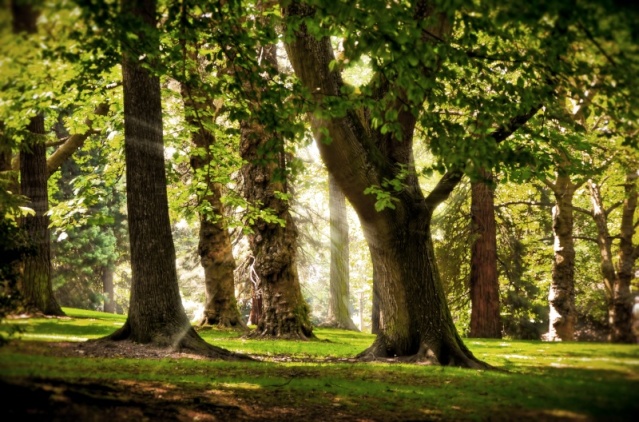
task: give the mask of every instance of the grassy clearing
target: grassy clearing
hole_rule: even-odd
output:
[[[327,329],[316,329],[317,341],[297,342],[244,339],[234,331],[209,329],[199,332],[207,341],[234,351],[261,356],[265,362],[237,363],[169,358],[158,360],[129,359],[65,358],[20,353],[10,348],[0,349],[0,377],[42,377],[68,379],[121,380],[162,383],[167,388],[199,390],[203,393],[232,396],[243,402],[258,403],[262,406],[319,407],[378,420],[453,419],[459,420],[516,419],[634,420],[639,411],[639,347],[635,345],[617,345],[586,343],[555,343],[469,339],[465,342],[478,357],[506,371],[478,371],[427,366],[373,363],[285,362],[282,357],[302,358],[351,357],[368,346],[374,340],[372,335]],[[56,341],[81,341],[109,334],[124,322],[125,317],[65,308],[68,319],[11,320],[25,330],[18,336],[21,340]]]

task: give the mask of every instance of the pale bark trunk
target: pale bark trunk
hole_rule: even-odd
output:
[[[618,343],[634,343],[635,341],[632,331],[632,297],[630,291],[630,286],[634,273],[634,264],[637,258],[637,250],[633,243],[633,238],[635,231],[635,213],[637,206],[637,170],[627,172],[624,188],[625,196],[622,211],[622,217],[620,234],[621,238],[618,255],[617,279],[614,286],[612,298],[611,331],[611,341]]]
[[[567,175],[559,174],[553,186],[553,190],[556,202],[552,213],[553,220],[554,258],[552,272],[552,280],[549,292],[549,326],[548,339],[552,341],[572,341],[574,337],[574,330],[576,314],[575,310],[574,279],[575,252],[573,238],[573,207],[572,202],[576,187]]]
[[[359,330],[350,317],[349,291],[349,247],[348,224],[346,212],[346,203],[344,195],[332,176],[329,175],[330,241],[331,260],[330,265],[330,297],[329,304],[328,325],[349,330]]]
[[[489,184],[493,179],[492,174],[483,170],[480,175],[485,179],[471,183],[471,214],[474,239],[471,251],[470,287],[471,303],[470,337],[481,338],[501,338],[502,328],[500,313],[499,284],[497,268],[497,248],[494,199],[494,190]]]

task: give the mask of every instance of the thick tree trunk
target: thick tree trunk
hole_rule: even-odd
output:
[[[215,136],[206,129],[204,119],[212,120],[213,114],[210,109],[211,103],[206,100],[206,95],[195,87],[182,83],[182,95],[186,110],[186,121],[192,128],[191,138],[196,149],[192,155],[191,164],[197,180],[203,180],[206,186],[206,191],[201,200],[210,204],[210,213],[200,213],[200,223],[198,251],[205,274],[205,285],[206,299],[203,318],[199,325],[212,325],[245,329],[246,325],[242,319],[236,302],[234,283],[234,272],[236,265],[232,250],[231,239],[224,221],[224,209],[221,199],[221,185],[215,182],[207,169],[213,158],[210,152],[215,142]]]
[[[32,243],[33,253],[26,256],[23,262],[23,271],[19,286],[26,310],[30,312],[41,312],[47,315],[65,315],[54,297],[51,281],[51,260],[48,206],[46,159],[46,149],[43,137],[45,133],[44,122],[44,116],[41,114],[31,119],[28,129],[27,141],[20,154],[21,194],[30,199],[27,206],[35,211],[35,215],[29,215],[22,218],[21,225],[28,238]]]
[[[366,119],[366,111],[359,113],[351,110],[340,117],[324,117],[318,113],[309,115],[316,142],[324,162],[357,213],[370,250],[375,276],[374,286],[380,300],[380,309],[383,316],[383,325],[373,345],[359,356],[364,359],[399,357],[403,359],[437,362],[441,364],[480,368],[487,366],[476,359],[461,341],[453,322],[436,266],[430,232],[431,213],[448,195],[461,178],[461,174],[454,172],[445,176],[426,200],[419,186],[413,163],[412,140],[416,120],[414,114],[399,101],[397,122],[402,128],[402,142],[391,134],[382,134],[373,130]],[[341,75],[329,65],[335,58],[328,38],[317,39],[305,32],[305,28],[301,27],[292,42],[287,45],[290,60],[297,75],[321,105],[323,97],[339,98],[343,84]],[[393,210],[376,211],[374,196],[365,194],[365,188],[381,185],[383,177],[393,178],[399,166],[409,171],[402,180],[404,188],[395,198]],[[306,6],[295,2],[285,10],[286,15],[309,16],[313,11]],[[438,15],[429,31],[441,37],[447,32],[446,18]],[[332,142],[324,142],[327,131]],[[431,8],[418,11],[430,14]],[[382,96],[385,87],[379,86]]]
[[[470,288],[471,302],[471,308],[470,337],[481,338],[501,338],[502,328],[500,314],[499,283],[497,269],[497,249],[494,198],[494,192],[489,183],[494,179],[489,172],[483,171],[480,176],[486,179],[471,183],[471,208],[472,226],[474,239],[471,252]]]
[[[232,251],[230,235],[221,221],[213,222],[210,216],[200,215],[200,237],[198,250],[205,273],[205,280],[206,300],[203,319],[200,325],[212,325],[245,329],[246,325],[242,319],[236,302],[233,273],[236,266]],[[220,199],[221,195],[219,187],[212,184],[210,188],[211,192],[207,199],[212,206],[216,215],[222,215],[223,211]]]
[[[379,289],[377,278],[373,268],[373,273],[372,290],[373,294],[372,301],[371,330],[371,334],[379,334],[379,333],[383,326],[383,316],[381,315]]]
[[[379,227],[364,225],[364,231],[369,244],[374,269],[379,275],[379,289],[380,307],[384,312],[384,325],[372,347],[359,356],[366,358],[404,356],[411,360],[427,360],[446,365],[473,367],[484,367],[464,345],[455,328],[447,303],[446,298],[436,265],[430,231],[431,211],[426,207],[422,198],[421,204],[417,203],[413,209],[402,218],[396,214],[383,212],[393,219],[394,230],[381,237]]]
[[[297,229],[291,216],[288,202],[278,194],[288,194],[286,170],[286,154],[284,150],[284,142],[276,133],[271,133],[261,121],[253,120],[242,124],[241,156],[246,162],[241,171],[244,185],[244,195],[250,205],[262,211],[271,212],[279,219],[284,222],[283,226],[275,222],[267,222],[260,218],[255,219],[250,226],[252,232],[249,236],[249,244],[254,260],[253,266],[257,276],[258,289],[261,293],[262,307],[257,329],[254,335],[260,336],[299,339],[305,339],[314,337],[309,316],[310,310],[303,297],[296,266],[297,244]],[[263,47],[264,66],[272,66],[277,69],[276,47],[272,46]],[[254,97],[259,98],[263,94],[252,87]],[[257,108],[255,115],[261,114]]]
[[[123,59],[124,124],[127,200],[132,276],[130,303],[127,321],[123,327],[109,337],[114,340],[128,340],[139,343],[174,349],[189,349],[211,356],[235,359],[234,353],[207,344],[193,329],[183,308],[178,287],[174,248],[168,211],[162,125],[161,91],[159,78],[151,73],[140,61],[140,52],[125,49]],[[158,42],[156,28],[156,0],[123,0],[122,7],[124,14],[141,39],[140,45],[147,45],[146,60],[151,60],[157,50]]]
[[[635,339],[632,330],[632,312],[633,300],[630,291],[630,286],[634,273],[634,264],[637,258],[637,250],[633,243],[633,238],[635,230],[635,213],[637,206],[637,170],[627,172],[624,186],[625,194],[623,206],[619,248],[617,278],[613,290],[610,320],[611,324],[611,341],[617,343],[634,343]]]
[[[331,254],[330,269],[330,294],[328,320],[328,325],[349,330],[358,330],[350,315],[349,292],[349,243],[348,222],[346,212],[346,203],[344,195],[332,176],[329,175],[330,241]]]
[[[309,308],[302,295],[296,265],[297,229],[290,214],[287,202],[277,197],[275,192],[287,192],[285,181],[276,180],[276,169],[284,169],[284,152],[268,152],[279,159],[279,163],[273,163],[271,159],[264,163],[266,157],[258,152],[270,143],[268,136],[254,124],[250,127],[246,126],[243,131],[241,151],[243,157],[247,162],[242,169],[244,185],[244,195],[250,204],[257,204],[263,210],[270,209],[277,217],[285,222],[284,227],[277,223],[268,223],[259,219],[250,226],[253,232],[249,236],[249,245],[255,260],[253,265],[258,279],[257,287],[261,294],[262,307],[257,329],[256,335],[263,336],[299,339],[306,339],[313,336],[309,315]],[[281,148],[281,140],[277,142]]]
[[[114,298],[114,270],[113,266],[109,265],[103,268],[102,277],[104,300],[104,306],[103,310],[107,313],[116,313],[116,308]]]
[[[21,220],[21,225],[28,238],[32,243],[33,251],[24,258],[22,276],[18,284],[27,312],[41,312],[47,315],[65,315],[54,297],[51,281],[51,259],[48,209],[48,190],[47,183],[45,134],[44,115],[39,114],[30,120],[27,137],[20,153],[20,193],[29,199],[27,206],[35,211],[35,215],[26,216]],[[31,34],[36,32],[36,22],[38,13],[30,4],[18,2],[11,2],[13,18],[13,34],[27,33]]]
[[[574,340],[575,312],[575,303],[574,290],[575,254],[573,238],[573,207],[572,202],[576,187],[567,175],[559,174],[553,186],[553,190],[556,202],[552,212],[553,222],[554,250],[554,258],[552,272],[552,280],[549,292],[549,326],[548,339],[552,341],[570,341]]]

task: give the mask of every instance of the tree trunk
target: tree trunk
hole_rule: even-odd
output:
[[[349,239],[345,197],[337,185],[333,177],[329,175],[330,237],[331,256],[330,267],[330,299],[329,304],[328,325],[349,330],[359,330],[350,317],[349,290]]]
[[[156,0],[122,0],[123,14],[140,39],[140,44],[148,48],[142,52],[124,48],[123,62],[124,124],[127,200],[132,276],[130,305],[127,319],[123,327],[108,337],[113,340],[128,340],[139,343],[174,349],[188,349],[211,356],[227,358],[238,357],[232,353],[207,344],[193,329],[183,308],[178,287],[174,248],[168,211],[162,125],[161,91],[159,78],[151,73],[140,61],[141,53],[146,55],[145,59],[151,63],[158,50],[158,34],[156,30]]]
[[[430,231],[430,223],[434,208],[446,199],[461,177],[459,173],[447,174],[426,200],[419,186],[413,163],[412,140],[416,119],[413,113],[398,103],[398,122],[402,128],[402,142],[395,138],[393,134],[382,134],[372,130],[363,113],[359,114],[352,110],[341,117],[324,117],[318,114],[309,115],[315,139],[324,163],[357,213],[370,250],[375,278],[374,286],[380,300],[380,309],[384,319],[383,325],[373,345],[359,356],[364,359],[395,357],[412,360],[424,360],[443,364],[470,367],[487,367],[467,349],[456,331],[435,263]],[[322,96],[339,98],[343,84],[340,73],[328,65],[335,57],[328,38],[317,39],[307,33],[302,25],[291,43],[287,45],[290,60],[297,75],[321,105]],[[382,177],[395,177],[394,173],[401,165],[409,172],[403,180],[404,188],[393,203],[394,210],[377,211],[375,198],[363,192],[370,186],[381,185]],[[288,15],[308,16],[312,11],[306,6],[296,3],[284,11]],[[446,22],[437,18],[434,27],[429,29],[440,36],[445,32]],[[326,133],[330,134],[331,142],[325,142]]]
[[[634,273],[634,264],[637,258],[637,250],[633,243],[633,238],[635,231],[635,213],[637,206],[637,170],[627,172],[624,186],[625,194],[622,212],[622,218],[620,234],[620,245],[618,255],[618,263],[617,278],[613,290],[610,320],[611,324],[611,341],[617,343],[634,343],[635,339],[632,330],[632,309],[633,303],[630,286]]]
[[[114,270],[113,266],[109,265],[103,268],[102,278],[103,286],[104,302],[104,306],[103,311],[109,313],[116,313],[116,308],[114,298]]]
[[[296,265],[297,229],[289,212],[288,202],[277,197],[275,192],[287,192],[285,180],[276,180],[276,170],[284,170],[284,152],[266,151],[279,159],[277,163],[258,152],[274,142],[256,123],[243,129],[241,150],[242,156],[247,162],[242,169],[245,196],[250,204],[254,204],[262,210],[270,210],[280,219],[284,221],[284,226],[257,219],[250,225],[252,232],[249,236],[249,245],[255,260],[253,266],[258,278],[257,287],[261,293],[262,309],[255,335],[297,339],[305,339],[313,337],[309,314],[309,308],[302,295]],[[277,140],[276,144],[282,148],[282,140]]]
[[[279,195],[289,193],[286,172],[286,154],[284,150],[284,141],[279,135],[270,132],[263,122],[253,120],[242,123],[241,156],[246,162],[241,171],[244,185],[244,195],[250,205],[262,212],[272,212],[284,225],[274,222],[268,222],[260,217],[254,218],[250,227],[252,232],[249,236],[249,245],[254,259],[254,267],[258,280],[258,289],[261,293],[262,305],[261,315],[255,335],[261,336],[300,339],[314,338],[309,316],[310,310],[302,295],[296,266],[297,244],[297,229],[290,214],[288,201]],[[263,66],[272,66],[277,69],[276,47],[272,46],[263,47]],[[250,93],[258,99],[263,94],[256,88]],[[259,102],[255,102],[254,115],[260,116]]]
[[[384,325],[372,347],[359,356],[367,358],[403,356],[413,360],[430,360],[445,365],[472,367],[483,367],[482,363],[477,360],[464,345],[455,328],[447,303],[446,298],[436,265],[430,231],[431,211],[423,199],[409,212],[405,213],[403,218],[396,213],[384,212],[392,221],[384,223],[392,226],[392,230],[385,230],[376,225],[363,225],[365,234],[368,241],[375,273],[379,274],[378,285],[380,304],[384,317]],[[409,200],[402,205],[409,206]]]
[[[553,211],[554,258],[552,272],[552,280],[549,293],[549,328],[548,339],[552,341],[572,341],[574,337],[575,313],[574,278],[575,253],[573,239],[573,207],[572,202],[576,187],[571,181],[569,176],[559,173],[553,188],[556,202]]]
[[[379,334],[383,326],[383,319],[381,314],[380,305],[380,300],[378,288],[378,283],[374,268],[373,268],[372,295],[372,304],[371,327],[371,334]]]
[[[480,175],[484,179],[471,183],[471,214],[474,239],[471,252],[470,291],[472,308],[469,337],[482,338],[501,338],[502,328],[500,314],[499,283],[497,269],[497,249],[494,198],[494,191],[490,184],[493,179],[491,172],[482,171]]]
[[[186,121],[192,128],[191,139],[196,149],[192,155],[191,163],[196,181],[203,180],[206,186],[206,191],[200,200],[210,205],[210,213],[200,212],[200,223],[198,251],[205,274],[205,285],[206,299],[203,319],[199,325],[212,325],[245,329],[246,325],[242,319],[236,302],[234,283],[234,272],[236,265],[232,250],[231,239],[224,221],[224,209],[221,199],[221,185],[213,180],[209,167],[212,161],[211,148],[215,142],[215,137],[207,128],[203,119],[213,120],[212,105],[205,93],[190,84],[182,83],[181,89],[186,111]]]
[[[21,292],[25,307],[28,312],[41,312],[47,315],[65,315],[54,296],[51,281],[51,259],[48,208],[48,190],[47,183],[45,134],[44,115],[41,113],[31,119],[27,129],[28,133],[20,153],[20,186],[21,194],[30,199],[27,206],[35,211],[35,215],[26,216],[22,218],[21,225],[28,238],[32,243],[33,251],[24,258],[22,276],[18,285]],[[13,26],[14,34],[27,33],[31,34],[36,32],[37,11],[29,4],[12,2]]]

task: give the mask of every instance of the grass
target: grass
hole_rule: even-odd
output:
[[[208,342],[235,351],[266,357],[266,362],[241,363],[169,358],[159,360],[129,359],[63,358],[20,353],[7,348],[0,349],[0,377],[44,377],[68,379],[127,380],[160,382],[175,388],[197,389],[259,402],[264,406],[277,406],[285,402],[290,406],[330,406],[347,414],[368,415],[375,420],[453,419],[458,420],[518,419],[541,420],[634,420],[639,411],[639,347],[635,345],[617,345],[590,343],[550,343],[535,341],[509,341],[467,338],[466,343],[476,356],[506,371],[480,371],[441,367],[382,363],[345,363],[268,361],[269,357],[289,357],[300,358],[351,357],[371,344],[374,336],[331,329],[316,329],[317,341],[299,342],[244,339],[234,331],[207,329],[199,332]],[[17,341],[82,341],[103,336],[112,332],[124,322],[124,317],[96,312],[64,308],[69,318],[11,320],[24,328]]]

